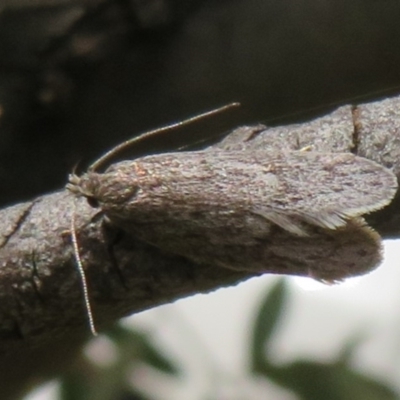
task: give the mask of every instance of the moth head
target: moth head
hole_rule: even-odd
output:
[[[99,203],[97,199],[96,192],[96,186],[94,181],[89,174],[83,174],[81,177],[73,173],[68,176],[68,183],[66,186],[67,190],[68,190],[77,196],[81,196],[86,198],[88,202],[91,207],[95,208],[99,207]]]

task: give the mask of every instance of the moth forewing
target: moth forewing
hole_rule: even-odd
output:
[[[306,274],[324,280],[336,280],[370,270],[381,261],[381,247],[379,235],[357,217],[376,210],[391,202],[397,188],[397,179],[391,171],[372,161],[347,153],[326,153],[291,151],[261,151],[209,151],[162,154],[114,164],[103,174],[89,173],[81,178],[82,193],[88,193],[95,198],[103,212],[111,221],[139,238],[165,250],[185,256],[196,261],[211,263],[229,268],[259,271],[269,271],[278,266],[289,274]]]
[[[163,219],[164,227],[160,227],[160,234],[168,222],[177,219],[185,226],[190,226],[194,215],[201,214],[204,218],[201,226],[211,229],[225,226],[227,216],[244,220],[251,215],[257,215],[274,223],[294,234],[298,234],[296,226],[311,225],[332,229],[345,225],[347,220],[380,209],[391,201],[397,189],[397,179],[391,171],[372,161],[350,154],[339,153],[244,151],[203,151],[198,152],[172,153],[146,157],[131,161],[126,161],[112,165],[104,174],[90,174],[82,178],[81,186],[84,193],[90,191],[106,214],[113,218],[120,217],[140,223],[151,224],[153,219]],[[194,232],[201,225],[198,220],[192,227]],[[221,215],[221,221],[215,220],[216,215]]]

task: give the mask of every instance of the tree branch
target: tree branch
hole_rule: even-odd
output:
[[[2,399],[11,398],[38,379],[53,375],[66,368],[89,334],[69,233],[74,197],[70,192],[63,191],[38,198],[33,201],[8,208],[0,212],[2,231],[0,238],[0,384]],[[277,265],[262,271],[237,271],[193,261],[158,249],[137,239],[109,222],[82,198],[77,201],[77,231],[97,327],[103,329],[124,316],[195,294],[208,292],[222,287],[234,285],[265,272],[307,275],[307,269],[286,270]],[[314,151],[331,152],[352,152],[375,161],[393,170],[398,178],[400,171],[400,97],[355,107],[345,106],[327,116],[307,123],[267,129],[262,127],[240,128],[234,131],[216,146],[227,150],[273,148],[295,150],[311,145]],[[399,200],[397,196],[390,206],[367,217],[368,221],[383,237],[396,237],[399,233]]]

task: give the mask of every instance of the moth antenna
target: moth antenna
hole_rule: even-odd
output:
[[[93,172],[95,171],[104,164],[117,153],[132,145],[145,139],[165,132],[171,130],[193,123],[201,119],[209,117],[223,112],[232,108],[239,107],[241,103],[235,102],[228,104],[223,106],[195,116],[189,118],[179,122],[173,123],[169,125],[146,132],[138,136],[123,142],[111,149],[89,166],[88,171]]]
[[[76,262],[78,272],[80,276],[81,285],[84,298],[84,302],[87,314],[90,329],[93,336],[97,336],[98,334],[95,326],[92,309],[90,301],[87,282],[85,272],[83,266],[82,260],[80,255],[77,237],[76,228],[76,199],[74,199],[73,206],[73,210],[71,220],[71,224],[70,228],[71,238],[73,246],[73,250]]]

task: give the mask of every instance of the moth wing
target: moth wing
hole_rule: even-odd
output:
[[[287,231],[299,236],[304,236],[305,229],[301,226],[303,222],[323,228],[332,230],[345,226],[348,220],[378,210],[391,202],[397,190],[397,178],[390,170],[370,160],[347,153],[324,153],[295,151],[286,153],[275,153],[273,157],[263,160],[261,151],[256,156],[259,163],[269,166],[271,172],[275,173],[279,181],[280,188],[271,196],[265,195],[268,200],[267,204],[259,201],[254,204],[253,212],[262,216]]]
[[[343,213],[343,210],[337,209],[335,210],[333,209],[329,212],[319,212],[319,214],[317,210],[315,214],[311,209],[308,213],[300,213],[300,217],[306,222],[312,225],[318,226],[322,228],[329,229],[333,230],[346,225],[347,221],[351,218],[369,212],[365,209],[359,210],[359,212],[352,211],[347,213]]]
[[[283,229],[288,232],[298,236],[308,236],[307,232],[301,226],[298,219],[296,220],[292,217],[283,213],[279,212],[274,212],[271,210],[254,210],[253,213],[262,217]]]
[[[304,224],[303,222],[326,229],[333,230],[345,226],[350,218],[356,214],[343,215],[339,210],[334,210],[330,213],[313,214],[311,210],[309,213],[301,213],[289,215],[279,212],[274,212],[270,210],[262,211],[258,210],[253,213],[259,215],[270,222],[293,234],[299,236],[308,236],[307,229],[304,229]]]

